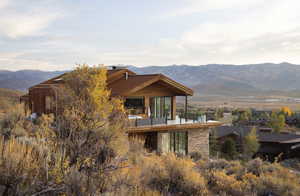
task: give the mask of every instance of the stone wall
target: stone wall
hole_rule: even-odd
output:
[[[209,157],[209,129],[191,129],[193,130],[188,130],[188,152],[189,154],[193,152],[199,152],[205,157]]]
[[[169,147],[170,149],[169,144],[170,142],[169,137],[169,133],[167,132],[159,132],[157,136],[158,137],[157,140],[158,141],[157,144],[157,152],[160,154],[165,154],[169,152]]]
[[[188,154],[192,153],[193,152],[199,152],[205,157],[209,157],[209,129],[205,129],[201,128],[203,129],[197,129],[179,130],[176,131],[187,131],[188,133]],[[165,154],[169,152],[169,142],[170,144],[169,136],[169,132],[165,131],[167,132],[159,132],[157,136],[157,152],[160,154]]]

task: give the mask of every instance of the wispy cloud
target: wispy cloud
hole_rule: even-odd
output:
[[[0,48],[0,68],[15,69],[31,68],[56,69],[69,69],[76,63],[103,64],[131,64],[140,66],[149,65],[187,64],[198,65],[212,63],[226,63],[239,64],[288,61],[299,64],[300,60],[300,25],[298,21],[300,17],[300,2],[296,0],[283,1],[279,0],[163,0],[148,1],[142,5],[147,9],[154,6],[157,14],[150,12],[135,12],[142,6],[134,1],[126,2],[126,10],[124,13],[124,4],[113,1],[101,1],[91,4],[83,0],[79,0],[74,3],[68,0],[0,0],[0,44],[6,46]]]
[[[46,1],[33,1],[29,2],[24,0],[1,0],[0,7],[0,33],[4,36],[14,39],[27,36],[31,36],[41,32],[41,30],[45,29],[50,23],[62,16],[62,13],[57,9],[51,7]]]
[[[1,0],[0,3],[0,9],[7,6],[9,4],[9,0]]]
[[[166,14],[169,16],[180,16],[206,12],[211,11],[218,11],[227,9],[241,9],[245,8],[248,9],[252,7],[255,7],[262,4],[262,3],[267,1],[257,0],[242,0],[244,1],[238,0],[182,0],[183,4],[181,7],[171,10]]]
[[[53,70],[51,68],[55,67],[57,68],[58,66],[47,61],[39,60],[34,60],[23,57],[29,54],[22,52],[13,52],[9,53],[7,52],[5,53],[0,53],[0,66],[1,64],[0,70],[3,69],[13,70],[32,69],[48,70],[47,69]]]
[[[288,61],[293,62],[300,62],[300,25],[296,22],[300,15],[300,2],[293,0],[288,2],[278,0],[266,1],[246,0],[242,1],[230,0],[226,1],[210,0],[187,0],[187,6],[168,12],[169,16],[176,18],[184,17],[188,19],[186,15],[198,13],[200,18],[205,17],[204,22],[203,20],[183,32],[181,36],[177,38],[170,38],[168,42],[161,41],[159,45],[153,48],[152,52],[159,54],[165,54],[163,60],[165,62],[181,64],[232,63],[236,64],[253,63],[258,63],[267,61],[274,62]],[[218,11],[208,17],[206,12]],[[176,46],[172,48],[166,46],[167,45]]]

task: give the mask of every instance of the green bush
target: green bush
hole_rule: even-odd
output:
[[[222,156],[227,159],[232,160],[236,158],[238,153],[237,154],[236,143],[233,139],[229,138],[225,140],[221,147]]]

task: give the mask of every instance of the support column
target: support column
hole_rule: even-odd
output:
[[[187,120],[187,114],[188,110],[187,112],[188,108],[188,98],[189,97],[185,96],[185,120]]]
[[[145,96],[144,99],[144,103],[145,111],[144,111],[146,116],[149,117],[151,116],[148,116],[148,115],[150,108],[150,97],[149,96]]]
[[[172,120],[175,120],[176,118],[176,96],[173,96],[172,99]]]

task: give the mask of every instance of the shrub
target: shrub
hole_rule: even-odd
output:
[[[236,144],[234,140],[230,138],[228,138],[228,140],[227,138],[223,144],[222,144],[221,148],[222,156],[227,159],[230,159],[231,160],[236,158],[237,154]]]
[[[190,156],[193,161],[197,161],[201,160],[203,156],[202,155],[200,152],[196,151],[191,153],[190,152]]]
[[[23,104],[17,104],[15,105],[10,107],[10,108],[6,114],[0,120],[0,129],[2,136],[3,136],[7,139],[13,136],[15,137],[24,136],[29,132],[31,131],[32,127],[32,125],[26,118],[28,114],[25,112]]]
[[[190,159],[179,158],[172,154],[168,154],[170,155],[160,157],[154,156],[149,157],[145,158],[145,162],[142,167],[141,178],[141,183],[145,185],[145,189],[149,190],[154,190],[159,192],[165,195],[171,194],[172,195],[208,195],[208,191],[206,187],[206,183],[203,177],[195,169],[195,163]]]

